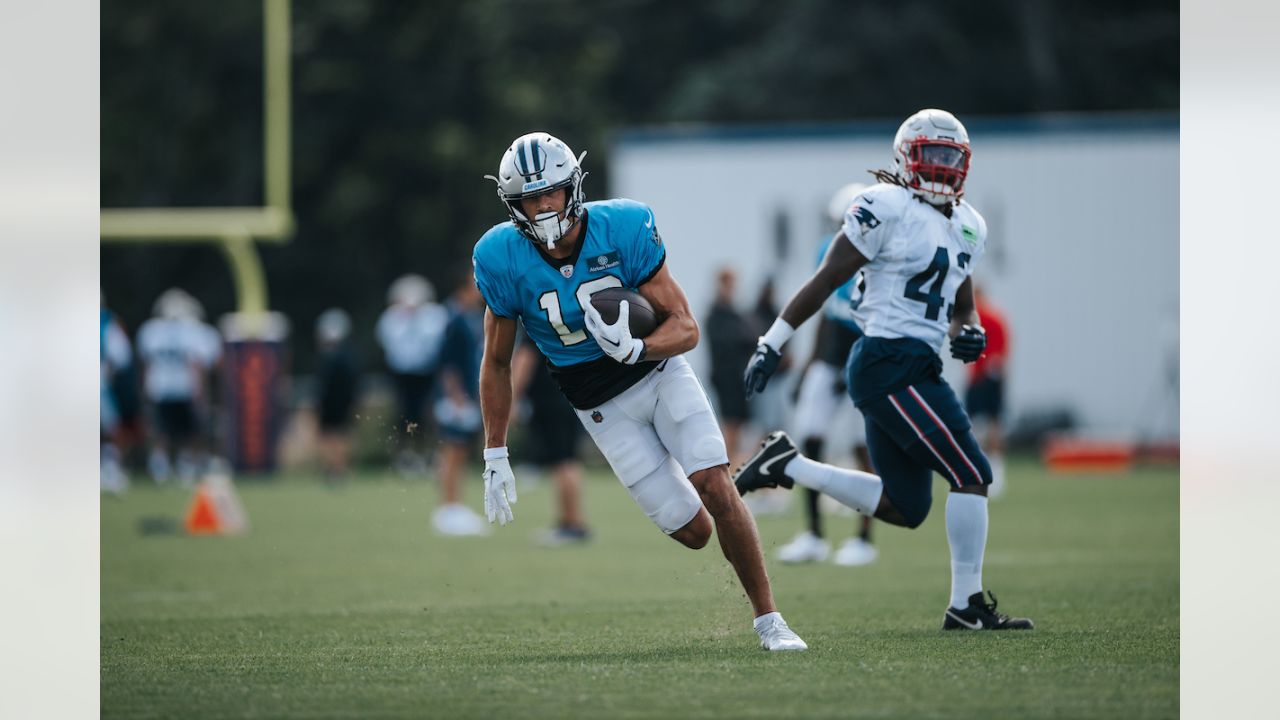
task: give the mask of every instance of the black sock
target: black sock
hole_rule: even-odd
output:
[[[823,537],[821,515],[819,511],[819,505],[820,493],[805,487],[806,501],[806,513],[808,525],[811,533],[817,537]],[[821,461],[823,452],[824,439],[817,437],[811,437],[804,440],[803,447],[805,456],[816,461]]]

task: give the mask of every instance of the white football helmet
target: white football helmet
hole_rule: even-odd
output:
[[[167,319],[202,320],[204,315],[203,307],[195,298],[185,291],[179,288],[170,288],[162,293],[153,304],[153,314],[157,317]]]
[[[343,310],[339,308],[328,308],[318,318],[316,324],[316,335],[318,340],[325,343],[336,344],[347,338],[350,334],[351,324],[350,316]]]
[[[971,153],[967,131],[957,118],[947,111],[936,109],[924,109],[909,117],[899,128],[894,139],[893,152],[894,172],[911,190],[931,204],[944,205],[956,202],[963,194],[963,186],[969,167]]]
[[[845,213],[853,202],[855,197],[868,187],[861,183],[851,183],[838,189],[829,201],[828,210],[828,218],[837,225],[842,225]]]
[[[535,243],[552,249],[582,216],[584,197],[582,182],[586,175],[581,168],[581,161],[586,152],[576,157],[565,143],[545,132],[533,132],[521,136],[514,141],[501,158],[498,176],[484,176],[495,181],[499,198],[504,202],[512,221],[521,233]],[[526,217],[520,206],[520,199],[560,189],[567,188],[566,206],[562,214],[542,213],[533,218]]]
[[[389,287],[387,298],[388,305],[403,305],[413,307],[435,302],[435,290],[430,281],[418,274],[406,274],[396,279]]]

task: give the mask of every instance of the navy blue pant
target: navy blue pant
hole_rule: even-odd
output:
[[[954,488],[990,484],[992,477],[990,465],[971,430],[971,424],[955,393],[943,379],[924,380],[887,394],[863,401],[859,406],[865,418],[868,446],[873,466],[882,479],[887,497],[912,527],[918,526],[928,514],[932,500],[932,473],[939,472]]]

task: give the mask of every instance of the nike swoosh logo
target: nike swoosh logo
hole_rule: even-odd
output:
[[[774,458],[762,465],[760,469],[759,474],[763,476],[769,476],[771,467],[780,461],[789,459],[796,454],[797,450],[793,449]]]
[[[865,196],[861,197],[861,201],[866,203],[867,205],[874,204],[874,200],[872,198]]]
[[[966,621],[949,610],[948,609],[947,615],[967,628],[974,630],[979,630],[983,629],[983,624],[981,619],[978,620],[972,623]]]
[[[652,214],[649,214],[649,216],[645,224],[644,225],[645,228],[648,228],[652,226],[653,222],[653,218]]]

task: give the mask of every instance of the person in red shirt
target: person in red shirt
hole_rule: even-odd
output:
[[[968,368],[968,386],[965,398],[966,409],[975,427],[975,432],[990,461],[993,477],[988,497],[993,498],[1002,495],[1006,488],[1001,419],[1003,413],[1005,377],[1007,372],[1009,351],[1009,331],[1007,321],[1002,311],[991,303],[982,286],[974,284],[975,306],[986,334],[987,343],[983,355]]]

